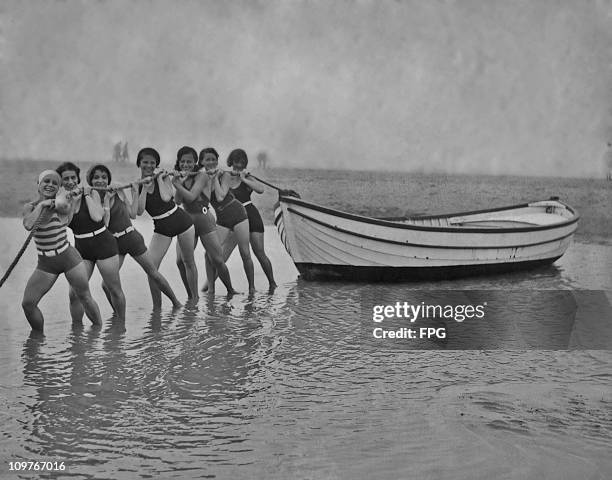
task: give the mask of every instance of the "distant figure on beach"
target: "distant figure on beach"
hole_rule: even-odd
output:
[[[610,142],[607,142],[607,148],[605,153],[604,154],[603,159],[604,167],[606,171],[606,178],[608,181],[612,181],[612,142],[608,141]]]
[[[112,160],[117,163],[121,161],[122,150],[121,149],[121,142],[117,142],[113,147],[113,151]]]
[[[267,155],[265,151],[264,151],[257,153],[257,157],[258,167],[260,169],[266,169],[267,167],[268,159]]]
[[[121,161],[125,163],[127,163],[129,160],[128,146],[128,142],[126,141],[123,146],[121,152]]]
[[[60,274],[64,274],[73,292],[83,306],[85,313],[94,325],[101,325],[100,311],[90,292],[87,269],[79,252],[68,243],[66,229],[72,213],[68,205],[56,204],[55,198],[61,184],[61,176],[53,170],[45,170],[38,176],[38,200],[25,205],[23,213],[23,224],[27,231],[33,230],[40,216],[40,222],[33,236],[38,254],[38,264],[27,282],[22,301],[22,307],[32,330],[43,331],[44,317],[38,306],[39,302],[55,283]]]

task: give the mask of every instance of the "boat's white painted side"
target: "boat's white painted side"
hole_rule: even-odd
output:
[[[559,258],[570,244],[578,223],[571,221],[575,213],[558,202],[506,210],[427,218],[422,221],[415,219],[404,222],[382,222],[331,210],[313,208],[305,202],[285,201],[281,200],[277,212],[277,225],[282,240],[295,263],[300,264],[342,265],[360,267],[390,267],[417,268],[528,262]],[[488,222],[495,226],[481,227]],[[526,225],[536,226],[530,229]]]

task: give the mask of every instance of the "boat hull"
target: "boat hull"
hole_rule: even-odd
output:
[[[562,256],[569,246],[577,226],[578,216],[575,211],[558,201],[543,201],[509,207],[450,215],[412,218],[402,222],[370,218],[341,212],[293,198],[280,196],[275,212],[275,221],[282,241],[300,273],[304,279],[344,279],[358,281],[404,281],[428,279],[444,279],[528,269],[552,263]]]
[[[295,263],[301,278],[310,281],[320,281],[349,280],[357,282],[402,282],[455,279],[483,275],[492,275],[510,272],[540,268],[549,266],[561,257],[557,256],[552,258],[511,263],[501,263],[429,267],[382,267],[302,263]]]

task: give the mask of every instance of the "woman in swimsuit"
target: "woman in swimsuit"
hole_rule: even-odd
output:
[[[268,280],[270,289],[274,289],[277,286],[274,279],[272,265],[264,249],[264,225],[260,214],[257,208],[251,201],[251,193],[254,191],[260,194],[264,192],[262,184],[251,177],[245,169],[248,164],[248,158],[246,152],[241,149],[235,149],[229,155],[227,161],[227,165],[233,169],[229,185],[232,193],[238,201],[240,201],[245,208],[248,216],[250,236],[250,244]],[[236,240],[230,235],[224,247],[224,258],[227,260],[236,246]]]
[[[201,172],[186,178],[175,177],[173,183],[175,190],[174,200],[177,204],[181,204],[186,212],[191,216],[195,229],[195,245],[199,238],[209,260],[206,264],[207,268],[207,277],[212,278],[213,273],[212,264],[226,287],[228,294],[235,293],[231,283],[230,275],[223,258],[222,248],[216,230],[216,221],[209,204],[209,199],[211,184],[208,176]],[[190,173],[196,172],[198,158],[197,153],[193,148],[185,146],[178,150],[175,166],[175,171]],[[186,284],[185,268],[180,251],[177,247],[177,265],[184,283]]]
[[[185,274],[188,296],[190,300],[196,300],[198,296],[198,273],[194,258],[195,233],[192,220],[186,212],[176,206],[173,200],[173,192],[172,183],[168,174],[154,175],[154,170],[160,165],[160,155],[154,148],[147,147],[140,150],[137,156],[137,165],[141,170],[141,178],[147,179],[140,187],[140,192],[138,200],[137,214],[142,215],[146,209],[154,221],[154,232],[149,247],[150,256],[154,266],[158,269],[173,239],[176,235],[185,269]],[[156,284],[149,279],[149,283],[154,305],[157,309],[161,304],[161,294]]]
[[[254,270],[250,252],[248,219],[245,209],[239,201],[235,199],[230,190],[230,173],[218,170],[218,153],[212,148],[205,148],[200,152],[199,161],[200,165],[204,167],[211,183],[211,190],[210,201],[217,215],[217,223],[220,243],[223,244],[230,232],[234,232],[238,245],[249,287],[249,294],[254,293],[255,289],[254,282]]]
[[[63,187],[69,192],[73,191],[77,194],[71,196],[72,218],[68,226],[72,229],[75,239],[75,247],[82,257],[87,270],[88,278],[93,274],[94,266],[97,266],[104,282],[108,288],[113,309],[120,321],[125,319],[125,298],[121,285],[119,274],[119,259],[116,241],[103,222],[104,212],[98,192],[86,185],[80,190],[76,188],[80,182],[80,169],[71,162],[64,162],[56,170],[61,177]],[[70,309],[72,317],[74,323],[80,323],[84,314],[83,306],[75,292],[70,289]]]
[[[105,191],[111,181],[111,172],[105,165],[97,164],[90,168],[87,175],[87,183],[99,190],[103,202],[104,216],[104,223],[116,239],[119,255],[119,269],[122,265],[128,253],[142,268],[148,276],[171,301],[174,307],[180,307],[181,305],[166,279],[154,266],[148,254],[142,235],[132,226],[131,219],[136,218],[137,206],[138,188],[136,184],[131,184],[131,194],[129,198],[122,189]],[[110,292],[104,283],[103,288],[110,302]]]
[[[25,205],[23,213],[23,226],[30,232],[42,214],[39,225],[33,236],[38,253],[38,265],[27,282],[22,301],[22,307],[32,330],[43,331],[44,317],[38,305],[43,296],[51,289],[60,274],[64,274],[71,288],[83,306],[86,314],[93,324],[101,325],[100,311],[97,304],[91,295],[89,288],[87,270],[78,251],[68,243],[66,227],[70,219],[70,210],[68,205],[63,209],[55,206],[55,198],[61,183],[61,179],[58,173],[52,170],[46,170],[38,176],[38,187],[39,199]]]

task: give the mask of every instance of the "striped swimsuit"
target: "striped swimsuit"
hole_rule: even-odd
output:
[[[38,263],[36,268],[44,272],[56,275],[69,271],[81,262],[82,258],[76,249],[69,244],[67,239],[66,224],[60,217],[56,211],[47,211],[44,212],[38,228],[33,235],[34,240],[38,253]]]
[[[56,253],[63,247],[68,244],[66,228],[66,223],[62,222],[56,211],[46,211],[41,215],[43,215],[41,223],[39,227],[33,235],[34,241],[39,252],[43,254],[48,252],[51,253]]]

